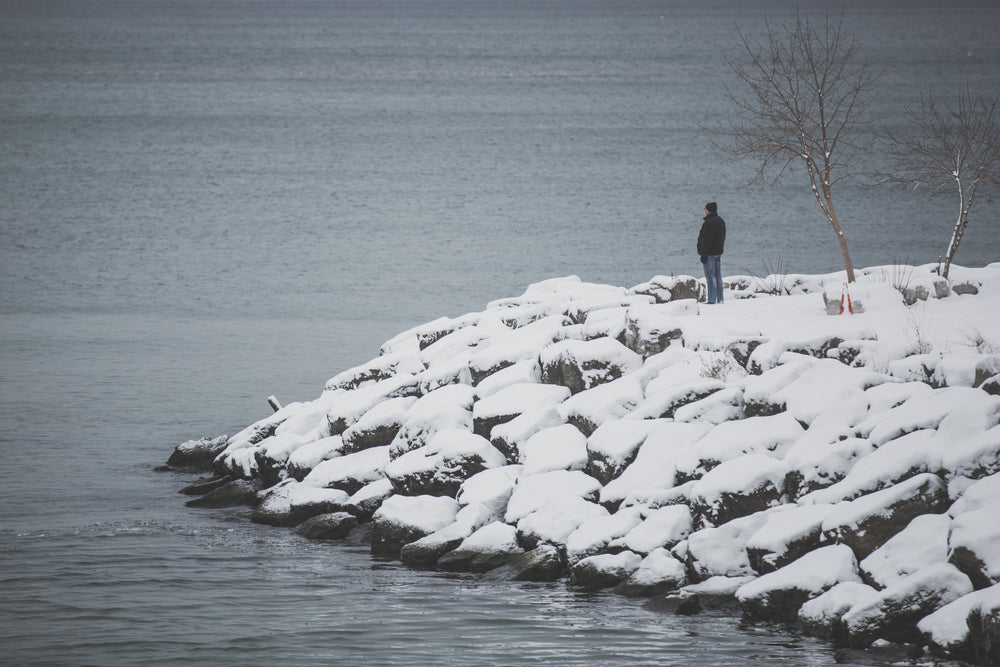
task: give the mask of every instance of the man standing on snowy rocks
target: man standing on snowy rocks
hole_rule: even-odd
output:
[[[697,250],[704,268],[707,285],[707,304],[723,303],[723,289],[721,269],[721,255],[723,254],[726,231],[725,222],[717,213],[717,205],[714,201],[705,205],[705,217],[698,237]]]

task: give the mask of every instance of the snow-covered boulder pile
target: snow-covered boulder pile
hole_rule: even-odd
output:
[[[188,487],[187,493],[232,493],[255,506],[254,521],[292,527],[314,539],[366,539],[379,557],[398,558],[415,567],[480,573],[485,579],[566,580],[570,586],[672,600],[677,613],[695,613],[706,606],[737,606],[747,618],[781,619],[855,649],[881,642],[916,644],[940,656],[1000,665],[1000,270],[997,263],[979,270],[953,266],[950,283],[925,267],[874,267],[849,287],[855,313],[830,306],[845,288],[843,274],[727,278],[727,303],[705,306],[703,280],[659,276],[630,290],[561,277],[532,285],[521,296],[494,301],[481,312],[439,319],[403,332],[383,345],[379,357],[332,377],[313,401],[290,404],[234,436],[194,441],[179,446],[169,462],[185,469],[211,461],[216,479]]]

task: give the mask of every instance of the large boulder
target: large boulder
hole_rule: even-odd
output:
[[[472,413],[474,398],[474,390],[469,385],[458,384],[441,387],[419,398],[409,409],[404,420],[390,446],[390,457],[394,459],[406,453],[427,445],[438,431],[446,429],[461,429],[471,431],[473,426]]]
[[[928,566],[948,561],[948,538],[951,520],[947,514],[924,514],[916,517],[902,530],[861,561],[859,565],[863,579],[880,589],[888,587]]]
[[[382,402],[369,410],[343,433],[343,454],[351,453],[374,447],[390,445],[404,422],[409,409],[416,401],[417,397],[399,397]]]
[[[763,454],[750,454],[731,459],[714,468],[694,484],[691,495],[692,509],[708,525],[721,525],[735,518],[747,516],[779,504],[783,491],[784,479],[789,470],[787,465],[782,461]]]
[[[259,506],[253,510],[250,517],[253,522],[267,525],[288,527],[295,526],[316,515],[342,511],[349,498],[349,494],[339,489],[330,489],[306,484],[290,479],[269,489],[265,493]]]
[[[779,507],[769,514],[763,526],[748,539],[746,546],[748,560],[755,571],[762,574],[772,572],[785,566],[820,546],[823,522],[834,509],[835,505],[810,505],[798,506],[793,505]]]
[[[641,522],[630,530],[621,539],[611,541],[612,546],[621,545],[630,550],[642,554],[650,554],[662,548],[671,548],[689,536],[693,527],[693,518],[689,506],[682,504],[651,509],[640,509]]]
[[[806,601],[816,597],[839,583],[851,581],[860,583],[855,556],[849,547],[842,545],[833,545],[810,552],[789,564],[742,586],[736,594],[745,616],[751,619],[772,619],[792,622],[797,618],[799,610]]]
[[[402,496],[396,495],[385,500],[373,516],[371,550],[373,555],[386,558],[399,558],[402,547],[453,523],[459,510],[458,503],[453,498],[429,496]]]
[[[694,298],[672,302],[666,305],[654,305],[638,306],[628,309],[626,317],[624,342],[626,347],[645,358],[662,352],[675,342],[683,343],[683,332],[679,320],[680,316],[697,315],[698,305]]]
[[[1000,522],[997,517],[1000,512],[1000,496],[995,502],[973,510],[959,514],[950,522],[950,531],[947,538],[949,561],[969,577],[977,589],[989,587],[1000,582]]]
[[[576,394],[559,406],[559,411],[564,419],[575,426],[588,437],[602,424],[609,421],[620,419],[636,408],[643,399],[643,390],[639,381],[633,374],[595,387]]]
[[[638,369],[642,364],[642,358],[613,338],[599,338],[592,340],[563,340],[542,350],[539,355],[542,382],[566,387],[575,394],[622,377]]]
[[[555,581],[563,577],[566,572],[566,564],[558,548],[552,545],[544,544],[529,551],[515,555],[508,560],[502,565],[487,572],[483,577],[488,580],[503,580],[545,582]]]
[[[494,427],[510,421],[524,412],[546,406],[555,406],[567,399],[570,395],[570,389],[557,385],[526,382],[509,385],[487,397],[479,399],[473,407],[473,432],[488,439]]]
[[[534,434],[519,448],[521,461],[523,465],[523,474],[526,476],[558,470],[584,470],[588,463],[587,438],[574,426],[570,424],[561,425],[544,429]]]
[[[625,581],[638,569],[642,561],[642,557],[630,551],[626,551],[616,554],[604,554],[588,557],[571,566],[569,580],[570,585],[588,590],[599,590],[613,587]]]
[[[754,574],[746,554],[746,542],[766,522],[767,512],[759,512],[753,515],[736,519],[717,527],[704,528],[692,533],[672,550],[675,555],[684,559],[686,564],[697,580],[703,580],[718,576],[730,578],[750,576]]]
[[[922,514],[943,512],[948,506],[947,486],[941,478],[934,474],[926,473],[911,478],[887,489],[869,494],[843,504],[832,512],[823,522],[824,539],[833,542],[842,542],[852,547],[859,558],[865,558],[908,525],[913,518]]]
[[[832,639],[839,642],[847,635],[842,622],[843,615],[853,607],[863,601],[872,600],[878,596],[878,591],[870,586],[853,580],[839,583],[820,595],[809,600],[800,607],[796,624],[810,634],[825,639]]]
[[[459,546],[462,542],[476,531],[491,521],[492,515],[486,506],[478,504],[464,506],[457,514],[454,522],[436,531],[402,547],[400,554],[401,561],[407,566],[422,568],[434,568],[440,557]]]
[[[373,515],[385,500],[394,494],[391,482],[386,477],[367,484],[350,496],[345,506],[345,510],[351,513],[363,522],[370,522]]]
[[[930,648],[932,654],[979,664],[990,665],[1000,664],[1000,618],[997,613],[1000,609],[1000,583],[989,588],[972,592],[953,601],[920,620],[917,625],[922,639]]]
[[[229,439],[226,435],[213,438],[203,438],[196,440],[190,440],[176,446],[167,461],[167,465],[172,468],[200,470],[210,470],[216,457],[226,448]]]
[[[261,480],[236,479],[214,488],[201,497],[187,502],[186,506],[190,507],[211,508],[224,508],[240,506],[256,506],[260,501],[258,494],[262,489]]]
[[[522,459],[523,447],[530,437],[542,430],[563,424],[567,421],[554,406],[544,406],[529,410],[517,416],[510,421],[493,427],[490,438],[491,442],[507,459],[511,463],[516,463]]]
[[[516,531],[514,527],[500,521],[495,521],[480,528],[467,537],[454,549],[442,555],[437,562],[438,569],[443,571],[483,573],[494,569],[508,562],[515,556],[524,552],[517,543]]]
[[[880,592],[876,597],[861,602],[850,609],[843,617],[850,645],[856,647],[867,647],[876,639],[902,643],[917,642],[920,638],[916,622],[947,604],[973,591],[972,582],[955,567],[947,563],[936,563],[904,578]]]
[[[396,493],[413,496],[422,495],[455,496],[464,481],[483,470],[505,466],[506,458],[484,438],[462,429],[444,429],[436,433],[429,444],[406,453],[386,465],[385,472]]]
[[[403,349],[398,351],[379,356],[365,364],[343,371],[326,382],[325,391],[353,390],[401,375],[414,375],[423,371],[425,367],[416,351]]]
[[[599,514],[586,520],[569,535],[566,540],[566,546],[567,560],[571,566],[577,562],[587,557],[610,551],[609,545],[623,537],[642,522],[641,511],[637,508],[628,508],[614,514]],[[621,551],[620,547],[613,551]]]
[[[334,512],[314,516],[306,520],[295,527],[295,532],[304,537],[315,540],[338,540],[347,537],[358,524],[358,519],[352,514],[345,512]]]
[[[623,595],[634,597],[650,597],[677,589],[687,583],[687,572],[684,564],[672,556],[666,549],[660,548],[649,553],[639,564],[638,568],[624,581],[614,588],[614,592]]]
[[[385,468],[389,462],[389,446],[366,449],[352,454],[331,459],[319,463],[302,481],[313,486],[322,486],[341,489],[351,494],[356,493],[370,483],[385,478]]]
[[[288,475],[301,482],[320,462],[341,456],[344,451],[344,444],[341,436],[330,436],[306,444],[296,449],[289,455],[285,465]]]
[[[604,485],[618,477],[631,464],[650,431],[656,426],[657,422],[650,420],[627,420],[623,419],[603,423],[586,440],[586,451],[589,461],[587,471]]]

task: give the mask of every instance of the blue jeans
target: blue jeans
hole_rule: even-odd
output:
[[[703,264],[706,277],[707,287],[707,304],[723,303],[723,287],[721,269],[721,255],[707,255],[707,261]]]

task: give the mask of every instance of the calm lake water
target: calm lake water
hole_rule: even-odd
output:
[[[793,16],[792,2],[640,2],[193,0],[0,0],[0,610],[1,661],[18,665],[244,664],[510,664],[830,665],[829,646],[773,628],[745,628],[731,617],[675,617],[614,596],[577,594],[562,585],[504,584],[414,571],[371,559],[367,551],[316,543],[247,522],[244,511],[190,511],[176,491],[192,477],[154,471],[184,439],[231,433],[266,415],[268,394],[287,402],[317,397],[327,377],[375,356],[382,341],[421,321],[482,309],[489,300],[521,293],[530,282],[571,273],[593,282],[634,285],[656,274],[699,272],[693,245],[704,202],[715,199],[729,224],[726,273],[763,272],[765,261],[788,261],[791,272],[836,271],[840,253],[797,173],[766,189],[740,189],[752,166],[722,160],[696,122],[725,117],[724,87],[737,23],[749,31]],[[847,21],[885,72],[879,109],[890,117],[927,90],[1000,90],[1000,6],[993,2],[899,2],[847,2]],[[953,203],[903,191],[855,184],[840,191],[841,213],[856,265],[935,261],[949,239]],[[1000,260],[997,203],[980,203],[956,262],[973,266]]]

